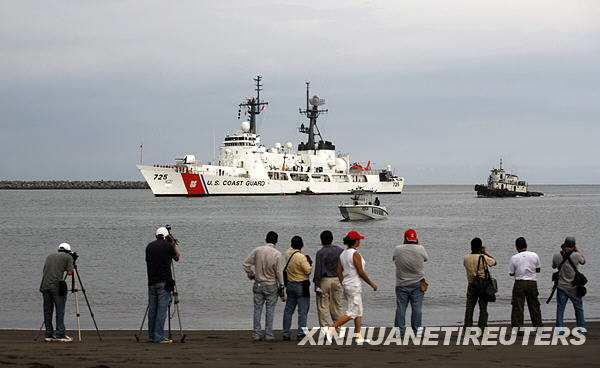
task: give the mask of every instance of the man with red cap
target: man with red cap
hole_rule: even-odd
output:
[[[396,267],[396,302],[397,306],[394,326],[399,329],[401,334],[404,334],[406,327],[405,317],[409,301],[411,305],[411,326],[414,332],[418,334],[422,332],[422,306],[426,282],[423,270],[424,262],[428,261],[428,255],[424,247],[419,244],[416,231],[412,229],[408,229],[404,234],[404,244],[395,247],[393,257]]]

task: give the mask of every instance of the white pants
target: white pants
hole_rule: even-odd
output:
[[[356,286],[348,285],[343,285],[344,294],[344,298],[347,302],[348,305],[345,314],[353,319],[357,317],[362,317],[363,313],[362,296],[362,288],[360,285]]]

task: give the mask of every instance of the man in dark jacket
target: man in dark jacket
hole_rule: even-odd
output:
[[[146,248],[146,259],[148,279],[148,328],[150,341],[157,343],[172,343],[172,340],[167,339],[164,334],[164,324],[166,319],[168,308],[171,302],[171,291],[167,284],[172,282],[171,264],[172,260],[179,261],[180,254],[174,241],[168,242],[169,231],[164,227],[159,227],[156,232],[156,240],[148,244]]]

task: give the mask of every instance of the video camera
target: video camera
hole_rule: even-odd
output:
[[[79,256],[77,252],[69,252],[69,253],[73,259],[74,264],[77,260]]]
[[[164,227],[168,230],[169,234],[166,238],[166,240],[174,244],[178,244],[178,240],[172,235],[171,230],[172,229],[171,225],[168,224]]]

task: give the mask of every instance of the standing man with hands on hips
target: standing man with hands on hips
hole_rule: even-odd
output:
[[[403,336],[406,328],[405,317],[409,301],[411,305],[411,326],[414,332],[418,334],[422,333],[422,307],[426,281],[423,269],[425,263],[428,259],[428,255],[425,249],[419,242],[415,229],[409,229],[405,232],[403,245],[399,245],[394,248],[393,258],[396,268],[396,307],[395,321],[394,325],[399,329]]]
[[[509,274],[515,278],[512,294],[512,300],[511,327],[523,327],[524,323],[524,306],[526,300],[531,320],[534,327],[543,327],[540,305],[538,298],[537,275],[541,270],[541,264],[539,256],[536,253],[528,251],[526,239],[520,236],[515,242],[517,253],[511,257],[509,265]]]

